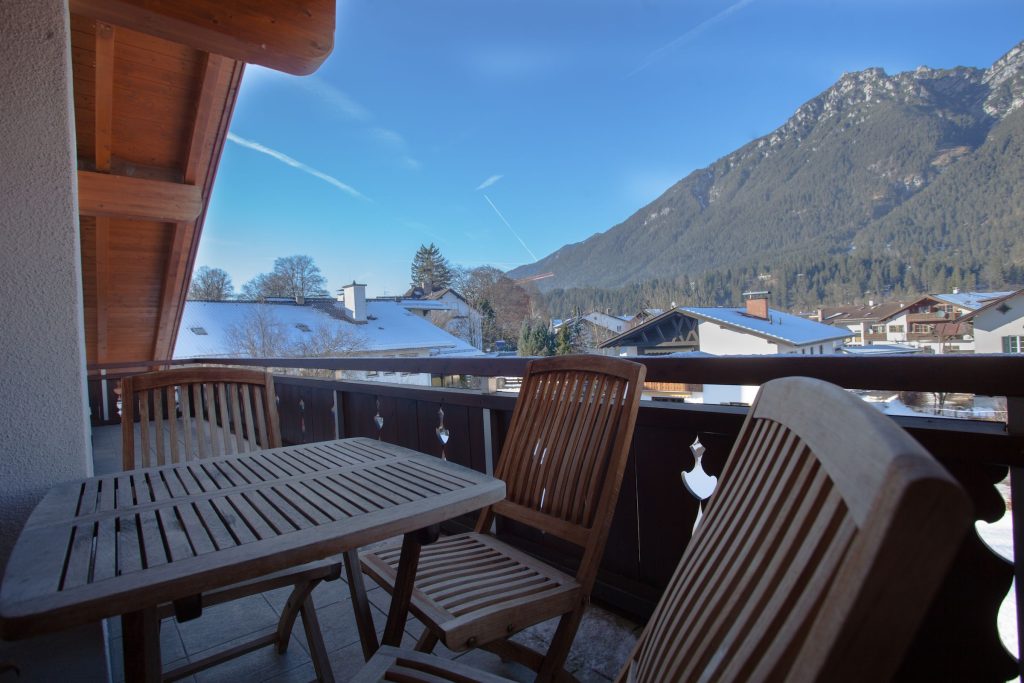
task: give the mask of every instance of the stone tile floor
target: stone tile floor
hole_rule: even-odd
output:
[[[243,642],[268,631],[275,625],[290,589],[284,588],[206,609],[199,619],[179,624],[173,618],[164,620],[161,627],[161,650],[165,669],[200,659],[213,651]],[[587,610],[565,668],[583,683],[612,681],[634,646],[640,630],[636,625],[594,605]],[[197,674],[185,680],[203,683],[245,681],[282,683],[314,680],[314,673],[301,623],[297,621],[287,653],[280,655],[270,645]],[[340,681],[347,681],[364,664],[347,585],[343,579],[320,584],[313,594],[321,629],[335,678]],[[533,681],[533,672],[517,664],[501,662],[497,656],[481,650],[455,654],[439,644],[435,650],[437,656],[451,657],[516,681]],[[95,428],[93,437],[95,472],[99,474],[120,470],[120,429],[116,426]],[[120,620],[108,620],[111,666],[115,683],[123,681]],[[550,621],[527,629],[513,638],[544,651],[558,621]],[[383,631],[390,596],[367,578],[367,586],[378,634]],[[403,645],[412,647],[423,628],[413,619],[409,620]]]
[[[199,619],[179,624],[173,618],[165,619],[161,626],[161,648],[165,670],[201,658],[214,651],[246,641],[273,628],[290,589],[283,588],[207,609]],[[614,679],[635,643],[639,630],[635,625],[596,606],[591,606],[581,626],[566,666],[581,682],[606,682]],[[308,681],[315,678],[302,626],[297,621],[288,651],[280,656],[271,645],[201,672],[185,680],[206,683],[237,681],[262,681],[278,683]],[[364,663],[347,587],[343,579],[319,585],[314,594],[318,617],[334,675],[338,681],[348,680]],[[533,681],[532,672],[517,664],[501,662],[497,656],[480,650],[454,654],[439,644],[434,653],[443,657],[455,657],[489,672],[518,681]],[[121,654],[122,641],[119,620],[108,620],[113,681],[123,681]],[[516,635],[515,639],[535,647],[546,648],[557,622],[551,620]],[[378,636],[382,632],[390,596],[375,586],[369,592]],[[421,630],[419,623],[411,619],[402,645],[412,648]]]

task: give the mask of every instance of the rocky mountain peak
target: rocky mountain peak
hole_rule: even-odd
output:
[[[989,87],[990,92],[983,105],[985,110],[989,115],[1000,119],[1019,108],[1024,107],[1024,42],[1020,42],[992,65],[985,73],[983,81]]]

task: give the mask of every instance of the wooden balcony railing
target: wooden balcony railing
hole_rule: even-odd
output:
[[[1007,422],[897,416],[893,418],[936,456],[963,485],[973,499],[976,519],[992,522],[1004,515],[1007,507],[994,485],[1011,473],[1011,490],[1024,492],[1024,358],[995,355],[864,358],[799,356],[641,359],[648,367],[648,379],[655,382],[756,385],[777,377],[799,375],[821,378],[847,388],[969,393],[1007,397]],[[745,407],[651,402],[644,402],[639,413],[631,455],[594,598],[643,621],[649,614],[690,538],[698,503],[682,486],[680,474],[694,465],[689,446],[698,437],[707,450],[702,463],[709,474],[719,475],[746,412]],[[511,394],[281,375],[276,377],[283,440],[297,444],[350,436],[371,436],[440,456],[441,448],[436,429],[442,417],[449,436],[443,450],[449,460],[490,473],[505,437],[516,396]],[[900,679],[1004,681],[1019,674],[1020,666],[1000,643],[995,616],[1016,572],[1018,588],[1023,586],[1024,515],[1014,507],[1016,563],[1008,563],[989,549],[974,532],[968,535],[903,665]],[[269,366],[274,368],[424,373],[484,377],[522,375],[527,358],[347,359],[202,359],[202,363]],[[508,522],[498,529],[503,538],[556,564],[569,568],[577,560],[571,547]],[[105,410],[97,401],[114,393],[96,377],[89,395],[97,400],[93,415]],[[106,366],[108,383],[123,367]],[[1018,615],[1024,613],[1018,589]]]

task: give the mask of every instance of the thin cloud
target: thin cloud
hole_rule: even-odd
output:
[[[503,175],[492,175],[480,184],[475,190],[478,191],[488,188],[492,186],[496,183],[503,178]]]
[[[507,220],[486,194],[483,196],[509,230],[516,238],[533,259],[534,263],[539,259],[530,248],[526,244],[516,231],[515,231]]]
[[[353,187],[341,181],[336,178],[303,163],[283,153],[265,146],[257,142],[246,139],[229,132],[227,136],[228,140],[242,146],[269,156],[291,167],[295,168],[332,185],[352,196],[363,200],[372,201]]]
[[[403,147],[405,144],[405,140],[400,134],[393,130],[378,126],[372,128],[370,132],[376,139],[385,144],[395,147]]]
[[[422,166],[422,162],[412,157],[406,156],[401,161],[401,165],[410,170],[419,170]]]
[[[631,77],[662,59],[675,49],[692,40],[707,29],[725,19],[732,14],[755,1],[753,0],[739,0],[712,17],[697,25],[675,39],[649,54],[638,66],[628,73],[626,77]]]
[[[359,121],[369,121],[373,116],[368,110],[345,93],[333,85],[319,78],[311,77],[307,77],[299,79],[292,79],[297,83],[325,102],[349,118]]]

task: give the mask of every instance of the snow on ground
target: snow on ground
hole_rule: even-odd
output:
[[[1003,517],[994,523],[976,522],[976,527],[979,537],[996,552],[1009,561],[1013,562],[1012,519],[1011,511],[1007,510]],[[1003,602],[998,614],[998,628],[1004,645],[1011,654],[1018,656],[1016,603],[1014,598],[1015,594],[1015,586],[1011,585],[1009,592]]]

